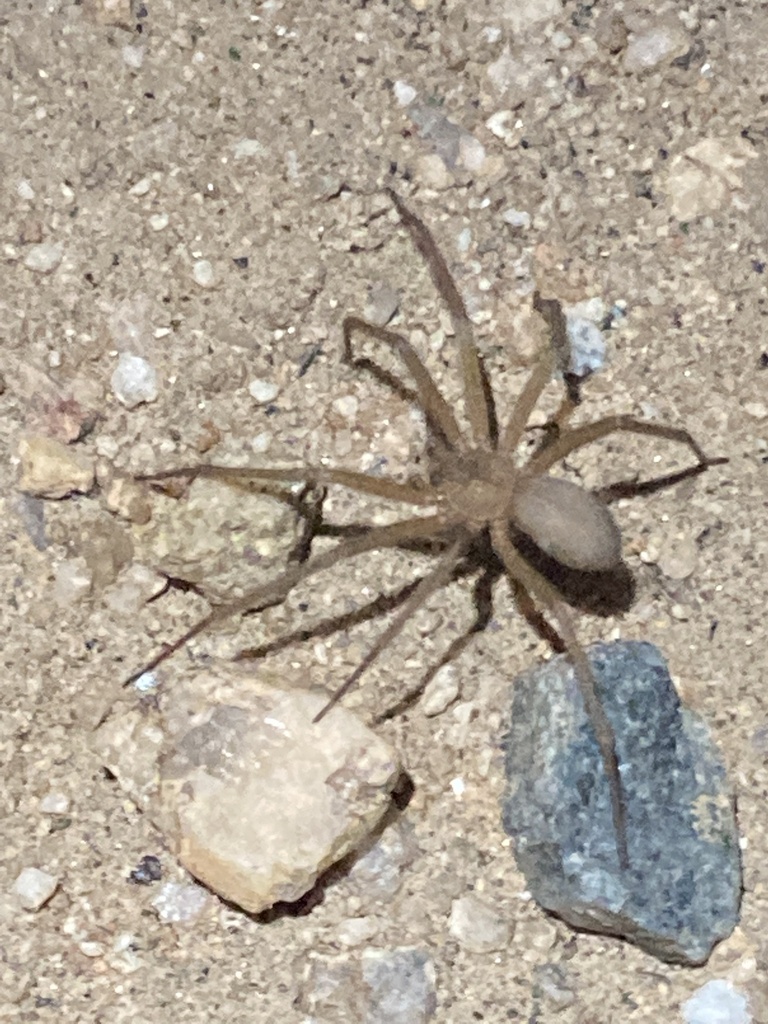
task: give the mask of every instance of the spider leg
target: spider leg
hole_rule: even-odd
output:
[[[573,428],[562,433],[529,461],[528,468],[534,473],[542,473],[547,471],[557,462],[579,448],[616,432],[626,432],[652,436],[678,442],[689,447],[700,464],[710,465],[712,461],[706,455],[687,429],[641,420],[628,415],[614,415]]]
[[[724,457],[717,457],[676,472],[642,481],[635,479],[614,482],[594,492],[600,498],[607,503],[623,498],[630,498],[648,494],[667,488],[685,480],[702,474],[710,467],[727,463],[728,459]]]
[[[461,537],[438,562],[435,568],[420,580],[414,591],[410,595],[387,628],[378,638],[355,669],[345,681],[333,694],[328,702],[312,721],[319,722],[356,684],[362,675],[384,650],[398,635],[409,620],[434,592],[451,581],[457,563],[468,546],[471,538]]]
[[[550,341],[543,349],[531,374],[515,404],[502,438],[500,449],[511,454],[518,445],[533,410],[544,389],[552,378],[556,369],[567,375],[570,358],[570,346],[567,336],[566,320],[561,304],[556,300],[544,299],[537,290],[533,297],[533,307],[544,319],[549,327]],[[566,375],[566,393],[557,412],[547,425],[557,436],[578,404],[578,388],[570,384]],[[545,439],[544,446],[549,442]]]
[[[485,386],[481,360],[474,338],[473,328],[464,303],[447,265],[426,225],[406,206],[393,189],[385,189],[399,213],[401,221],[408,231],[413,242],[425,261],[435,286],[448,309],[459,348],[461,371],[468,417],[475,442],[478,446],[490,448],[494,422],[493,395]]]
[[[368,360],[354,356],[351,339],[353,332],[359,332],[385,344],[399,355],[415,382],[420,405],[426,416],[430,430],[452,447],[461,447],[461,433],[452,409],[437,387],[431,375],[412,345],[401,335],[384,327],[373,324],[357,316],[347,316],[343,322],[344,357],[347,363],[365,368],[371,368]]]
[[[476,634],[485,630],[492,616],[493,608],[493,586],[501,574],[500,570],[495,567],[487,566],[476,579],[473,591],[473,601],[476,611],[475,619],[468,629],[454,639],[436,664],[432,666],[419,682],[417,686],[406,692],[396,705],[376,716],[375,723],[380,724],[395,717],[412,706],[424,692],[427,686],[441,668],[457,659]]]
[[[612,815],[619,863],[625,870],[629,865],[626,829],[626,809],[615,744],[615,734],[598,695],[594,675],[588,659],[577,638],[568,609],[551,583],[524,560],[507,536],[506,523],[496,522],[491,527],[493,544],[509,575],[516,585],[523,587],[545,606],[556,622],[568,655],[572,663],[588,716],[595,734],[611,792]]]
[[[452,525],[442,514],[404,520],[392,524],[373,528],[362,535],[353,537],[308,561],[290,566],[278,578],[250,591],[234,602],[218,606],[125,680],[124,686],[129,685],[145,673],[152,670],[206,629],[234,615],[263,610],[286,599],[292,590],[306,578],[332,567],[338,562],[378,548],[388,548],[422,538],[433,537]]]
[[[234,486],[257,489],[259,484],[288,483],[292,482],[303,483],[310,487],[321,487],[334,484],[392,501],[422,506],[434,505],[436,501],[435,494],[430,488],[403,484],[390,479],[377,477],[361,472],[323,467],[308,467],[304,466],[272,468],[232,467],[209,464],[201,464],[136,476],[137,480],[155,483],[176,477],[204,477],[222,480]]]
[[[519,443],[532,412],[542,393],[552,377],[554,370],[554,359],[551,349],[547,346],[542,352],[516,401],[509,419],[502,434],[498,450],[505,453],[513,453]]]
[[[394,611],[405,602],[424,577],[417,577],[395,591],[380,595],[363,605],[349,612],[328,618],[310,626],[305,626],[266,642],[257,647],[241,650],[234,657],[233,661],[258,660],[297,644],[312,639],[329,636]]]

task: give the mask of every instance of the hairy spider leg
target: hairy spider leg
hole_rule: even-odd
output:
[[[355,686],[363,674],[385,649],[399,634],[410,618],[421,608],[431,595],[451,581],[457,564],[470,544],[472,537],[464,536],[455,542],[433,570],[422,578],[414,591],[400,608],[395,617],[386,629],[378,638],[359,664],[340,687],[335,691],[328,702],[312,721],[318,722]]]
[[[524,587],[534,597],[542,603],[555,620],[578,681],[587,714],[594,730],[610,789],[612,814],[619,864],[624,869],[629,868],[626,828],[626,808],[615,745],[615,734],[597,693],[595,679],[588,659],[576,636],[567,607],[551,584],[522,558],[508,538],[506,522],[494,522],[491,526],[493,544],[511,579],[516,585]]]
[[[415,246],[424,259],[435,286],[448,309],[459,348],[461,371],[467,414],[475,443],[479,447],[490,448],[494,422],[493,397],[485,387],[480,355],[475,344],[473,328],[461,296],[446,263],[426,225],[406,206],[394,190],[387,188],[386,192],[390,197]]]
[[[463,447],[463,440],[458,424],[451,408],[437,387],[432,377],[414,348],[403,336],[391,330],[371,323],[362,318],[351,315],[345,318],[342,324],[345,360],[353,365],[361,362],[353,353],[351,339],[353,332],[359,332],[385,344],[400,356],[416,385],[419,405],[426,416],[429,428],[453,449]]]
[[[285,600],[292,590],[306,578],[330,568],[340,561],[348,559],[378,548],[391,548],[410,541],[433,537],[451,525],[444,515],[438,515],[402,520],[393,524],[371,528],[366,534],[354,537],[307,561],[290,567],[274,580],[250,591],[237,600],[217,607],[125,680],[124,686],[129,685],[145,673],[152,670],[206,629],[234,615],[263,610],[267,607]]]
[[[424,577],[419,576],[405,584],[396,591],[380,595],[354,610],[325,619],[311,626],[304,626],[252,648],[245,648],[234,655],[233,661],[259,660],[267,656],[311,639],[324,637],[346,630],[377,617],[397,610],[411,595]]]
[[[511,414],[502,434],[499,446],[501,452],[511,454],[516,450],[532,413],[542,393],[552,378],[554,367],[554,357],[550,347],[546,346],[541,352],[535,365],[513,407]]]
[[[616,432],[626,432],[653,436],[681,443],[690,448],[699,463],[709,465],[711,461],[692,436],[686,429],[637,419],[631,416],[618,414],[610,416],[564,431],[529,461],[528,468],[532,473],[544,473],[556,463],[577,449]]]
[[[361,472],[323,467],[308,467],[304,466],[271,468],[231,467],[212,464],[202,464],[137,476],[136,480],[153,483],[176,477],[204,477],[222,480],[235,486],[248,487],[261,483],[290,482],[303,483],[311,487],[335,484],[387,500],[421,506],[435,505],[436,499],[434,492],[428,488],[403,484],[387,478],[377,477]]]

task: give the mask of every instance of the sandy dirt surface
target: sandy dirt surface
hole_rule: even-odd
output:
[[[768,831],[766,823],[768,728],[763,631],[767,595],[768,423],[766,315],[766,14],[761,5],[693,4],[681,20],[676,5],[626,6],[624,23],[606,21],[606,5],[531,3],[543,20],[527,25],[514,3],[289,1],[188,3],[6,2],[0,12],[3,281],[0,297],[2,496],[2,891],[28,866],[58,878],[56,895],[36,913],[20,913],[4,895],[0,955],[4,1015],[22,1021],[305,1021],[301,992],[313,958],[360,958],[365,947],[424,949],[434,962],[438,1021],[641,1022],[681,1020],[681,1004],[708,979],[728,979],[751,1000],[753,1020],[768,1021]],[[265,923],[214,900],[185,928],[162,923],[151,906],[156,890],[126,881],[143,855],[159,856],[165,880],[185,880],[161,837],[105,774],[89,746],[90,730],[126,674],[204,610],[200,598],[176,592],[133,613],[108,598],[117,575],[134,561],[130,526],[109,514],[100,492],[56,502],[23,500],[17,489],[19,439],[27,433],[61,434],[68,410],[95,413],[79,450],[130,473],[220,457],[263,465],[310,460],[401,474],[414,471],[424,433],[409,408],[340,360],[340,323],[346,312],[364,313],[377,282],[400,292],[400,319],[453,403],[460,400],[454,348],[436,295],[381,186],[392,184],[431,225],[468,302],[503,411],[525,381],[531,282],[567,302],[596,297],[626,304],[627,317],[609,336],[609,365],[587,385],[584,418],[619,410],[685,425],[728,465],[617,510],[637,595],[620,618],[579,617],[583,639],[646,638],[662,647],[682,696],[710,722],[737,792],[746,884],[740,927],[700,971],[666,966],[618,940],[575,934],[531,903],[499,821],[502,768],[498,740],[512,678],[547,651],[499,586],[494,622],[458,660],[462,704],[433,720],[414,710],[382,728],[407,765],[416,789],[405,816],[418,848],[396,895],[385,900],[340,878],[310,912]],[[458,585],[435,600],[347,703],[368,717],[391,703],[471,620],[470,588]],[[261,635],[274,636],[309,611],[339,610],[415,574],[418,557],[382,555],[330,574],[260,621]],[[690,455],[676,445],[617,436],[570,459],[567,472],[587,485],[684,467]],[[381,622],[283,651],[263,668],[290,685],[332,686],[356,664]],[[452,900],[469,892],[479,894],[514,925],[508,947],[488,954],[468,953],[448,933]],[[127,410],[109,386],[119,352],[130,348],[158,371],[157,401]],[[628,63],[625,27],[661,30],[672,51],[648,70]],[[233,628],[198,642],[164,670],[170,678],[195,659],[235,652],[244,639]],[[59,247],[57,267],[44,274],[25,263],[35,245]],[[371,515],[355,498],[332,495],[327,509],[339,518]],[[356,917],[371,919],[365,945],[345,947]],[[266,406],[248,391],[254,380],[277,385],[278,396]],[[139,326],[131,346],[121,341],[115,313]],[[45,813],[50,794],[61,794],[65,813]],[[87,576],[81,591],[67,583],[78,566]],[[568,995],[553,995],[552,971]]]

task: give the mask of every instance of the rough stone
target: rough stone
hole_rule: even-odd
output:
[[[369,1000],[365,1020],[366,1024],[421,1024],[432,1017],[436,1008],[435,973],[431,958],[426,951],[416,948],[402,948],[391,950],[368,950],[362,954],[362,968],[363,980],[369,991]]]
[[[464,949],[476,953],[485,953],[503,949],[509,944],[512,933],[511,925],[490,906],[472,893],[453,900],[450,917],[449,928],[450,933]]]
[[[432,717],[442,714],[458,697],[460,691],[459,687],[458,672],[454,665],[448,664],[439,668],[426,687],[419,705],[423,714],[428,717]]]
[[[12,891],[23,910],[36,911],[42,908],[52,897],[58,887],[58,880],[55,876],[35,867],[27,867],[22,870],[13,883]]]
[[[336,1024],[341,1021],[355,1021],[364,1024],[425,1024],[434,1014],[436,1007],[435,972],[431,958],[425,950],[411,947],[388,950],[366,950],[357,960],[347,957],[314,959],[307,968],[300,994],[300,1006],[316,1024]]]
[[[226,601],[264,582],[275,575],[296,543],[298,524],[295,510],[272,496],[237,489],[212,479],[198,478],[191,483],[185,497],[179,500],[157,496],[151,521],[145,526],[134,526],[133,535],[137,553],[143,562],[166,574],[200,586],[207,596],[214,600]]]
[[[326,703],[323,695],[300,690],[286,691],[266,684],[224,665],[215,676],[197,677],[187,685],[162,694],[158,713],[134,712],[106,721],[96,733],[96,746],[110,770],[164,833],[171,848],[190,873],[220,895],[255,914],[281,901],[294,902],[307,893],[325,870],[360,845],[390,806],[390,793],[400,774],[394,752],[348,711],[337,707],[318,724],[312,720]]]
[[[195,884],[186,883],[166,882],[153,900],[152,904],[161,920],[170,924],[185,924],[193,922],[204,910],[210,899],[209,895],[203,887]]]
[[[372,895],[378,900],[389,900],[396,894],[402,883],[405,870],[413,863],[420,851],[412,825],[405,821],[401,820],[389,826],[372,846],[356,860],[349,873],[348,884],[353,892],[364,898]]]
[[[664,961],[703,964],[715,943],[729,935],[737,922],[741,891],[741,863],[733,802],[723,767],[704,722],[680,704],[661,653],[648,643],[619,642],[594,646],[588,651],[605,709],[614,729],[626,804],[630,868],[620,870],[611,815],[609,787],[571,663],[563,656],[527,673],[515,682],[509,731],[504,741],[508,784],[504,802],[504,825],[515,840],[517,861],[537,902],[577,928],[623,936]]]
[[[682,1006],[682,1014],[685,1024],[751,1024],[752,1017],[749,1011],[746,997],[725,979],[712,979],[699,988]]]
[[[90,457],[52,438],[43,436],[24,437],[19,441],[18,452],[21,464],[20,490],[34,496],[58,499],[74,492],[88,493],[93,486],[95,478],[94,462]]]
[[[130,409],[134,408],[141,404],[155,401],[158,397],[157,374],[155,370],[147,360],[140,356],[124,352],[119,357],[117,366],[111,377],[111,385],[113,392],[120,403]]]
[[[30,247],[24,259],[24,265],[29,269],[37,273],[46,274],[52,273],[59,265],[63,257],[63,247],[57,244],[42,242]]]
[[[685,54],[691,45],[688,35],[679,24],[670,23],[656,25],[639,32],[631,34],[624,57],[624,70],[630,73],[651,69],[664,62],[671,62],[674,58]]]

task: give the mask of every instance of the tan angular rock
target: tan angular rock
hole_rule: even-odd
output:
[[[326,869],[357,847],[385,814],[400,770],[394,751],[346,709],[336,708],[318,724],[312,721],[327,699],[323,695],[300,690],[282,690],[225,666],[214,676],[196,677],[160,696],[160,711],[134,711],[104,723],[95,734],[104,762],[165,835],[169,845],[189,872],[218,894],[255,914],[281,901],[295,901],[305,894]]]
[[[86,493],[93,487],[95,477],[94,462],[89,456],[52,438],[44,436],[29,436],[19,440],[18,451],[22,470],[18,488],[26,493],[45,498],[62,498],[73,492]]]

